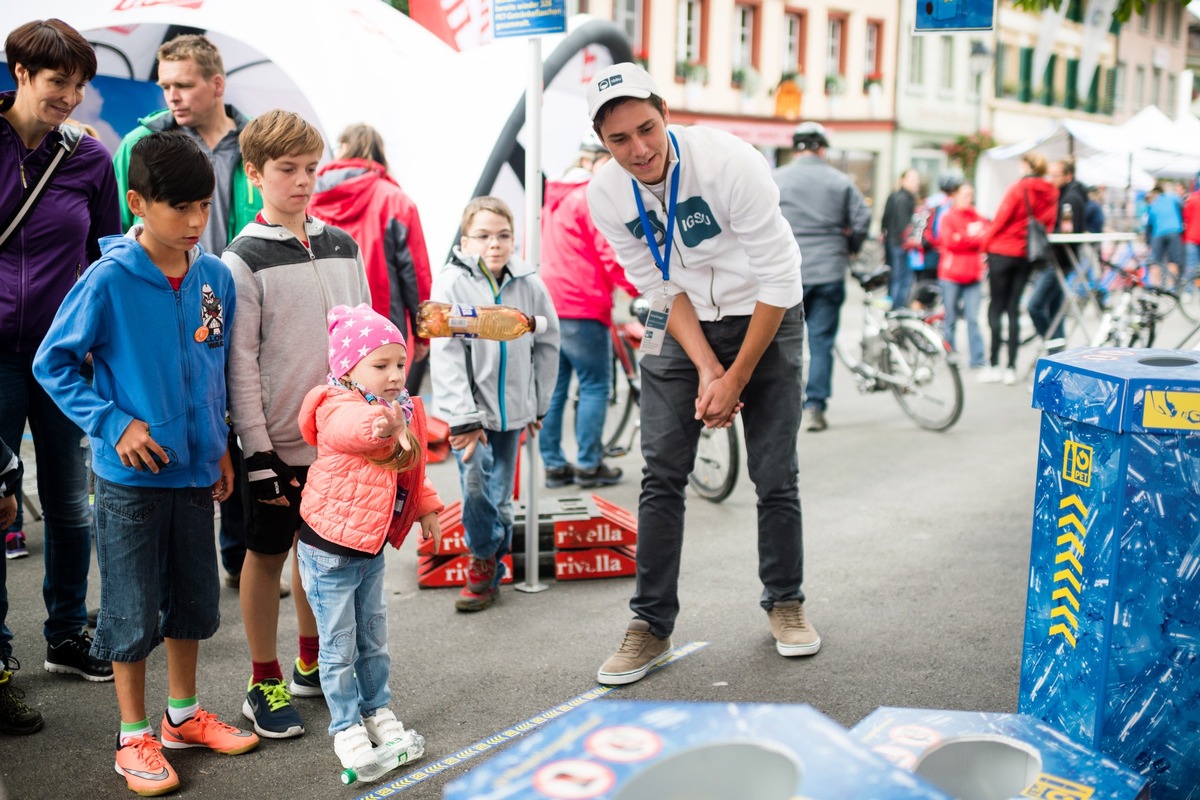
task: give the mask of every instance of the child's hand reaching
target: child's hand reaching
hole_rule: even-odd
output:
[[[421,531],[422,539],[427,540],[431,538],[434,540],[434,554],[438,553],[441,547],[442,535],[440,528],[440,523],[436,512],[431,512],[420,517]]]
[[[378,406],[380,414],[376,416],[373,422],[372,431],[375,436],[382,439],[387,439],[403,433],[408,425],[402,408],[382,400]],[[402,449],[407,451],[411,449],[411,443],[407,436],[401,436],[399,442]]]

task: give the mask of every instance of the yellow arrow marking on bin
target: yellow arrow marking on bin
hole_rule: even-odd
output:
[[[1058,617],[1066,617],[1068,622],[1073,630],[1078,630],[1078,619],[1064,606],[1058,606],[1051,610],[1051,618]]]
[[[1076,514],[1071,514],[1059,518],[1058,527],[1063,528],[1072,525],[1079,534],[1086,536],[1086,530],[1081,519]]]
[[[1088,510],[1079,499],[1078,495],[1071,495],[1060,500],[1059,506],[1060,510],[1074,505],[1082,516],[1086,518]]]
[[[1070,589],[1064,587],[1054,590],[1051,598],[1057,600],[1062,599],[1066,599],[1074,608],[1077,612],[1079,609],[1079,603]]]
[[[1055,559],[1055,563],[1061,563],[1065,561],[1069,561],[1078,573],[1082,574],[1082,566],[1072,550],[1067,549],[1057,554]]]
[[[1076,595],[1082,593],[1082,583],[1083,567],[1079,559],[1085,552],[1084,540],[1087,534],[1085,523],[1089,510],[1076,493],[1059,500],[1059,510],[1067,512],[1059,517],[1057,527],[1062,531],[1055,542],[1060,551],[1056,554],[1054,563],[1066,567],[1054,573],[1053,579],[1055,584],[1066,581],[1074,588],[1074,594],[1067,586],[1059,586],[1052,592],[1052,599],[1056,601],[1050,615],[1052,619],[1064,617],[1070,626],[1059,622],[1050,626],[1048,635],[1062,634],[1073,648],[1077,644],[1074,632],[1078,630],[1078,619],[1066,605],[1070,604],[1078,613],[1080,605]]]
[[[1076,592],[1081,592],[1082,588],[1080,581],[1076,578],[1074,574],[1067,570],[1062,570],[1054,574],[1054,582],[1058,582],[1065,579],[1069,581],[1074,587]]]
[[[1073,544],[1076,550],[1080,555],[1084,555],[1085,549],[1082,540],[1072,532],[1068,532],[1059,536],[1057,540],[1057,545],[1061,546],[1068,543]]]
[[[1076,643],[1075,635],[1063,624],[1052,625],[1049,631],[1049,635],[1061,634],[1066,638],[1072,647],[1075,647]]]

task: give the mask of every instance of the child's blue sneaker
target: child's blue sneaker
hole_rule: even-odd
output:
[[[248,692],[242,710],[243,716],[252,721],[255,732],[264,737],[271,738],[289,738],[302,735],[305,731],[301,717],[291,703],[291,694],[280,678],[271,678],[248,686]]]
[[[323,696],[319,665],[315,666],[309,671],[303,671],[299,657],[293,664],[293,673],[289,688],[292,695],[299,697],[316,697]]]

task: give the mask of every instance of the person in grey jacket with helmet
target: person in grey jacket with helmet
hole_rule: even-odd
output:
[[[809,337],[810,367],[804,394],[804,408],[809,417],[808,431],[821,431],[827,428],[825,413],[831,391],[834,341],[838,330],[841,306],[845,299],[845,277],[850,257],[859,251],[868,231],[870,212],[861,193],[849,178],[826,161],[825,154],[829,144],[825,128],[817,122],[803,122],[793,133],[794,158],[790,163],[774,171],[773,178],[780,191],[780,207],[804,256],[803,285],[803,302]]]

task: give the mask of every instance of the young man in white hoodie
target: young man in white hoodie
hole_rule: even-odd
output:
[[[588,198],[593,221],[611,244],[630,281],[649,298],[665,323],[665,335],[649,333],[647,341],[658,340],[662,351],[647,353],[642,361],[641,434],[645,468],[638,514],[637,588],[630,605],[634,615],[619,650],[600,667],[597,680],[608,685],[633,683],[671,655],[670,638],[678,611],[678,580],[683,533],[685,485],[694,462],[701,427],[728,427],[739,413],[743,416],[750,476],[758,493],[760,605],[767,612],[777,651],[784,656],[813,655],[821,640],[804,614],[802,532],[796,441],[801,416],[803,321],[800,251],[779,206],[779,194],[766,161],[755,149],[728,133],[700,126],[668,127],[667,109],[649,73],[633,64],[621,62],[594,76],[586,94],[594,130],[614,157],[589,183]]]

